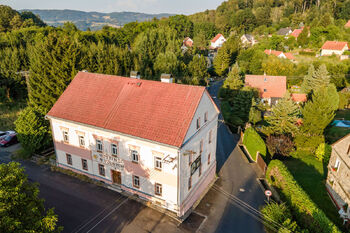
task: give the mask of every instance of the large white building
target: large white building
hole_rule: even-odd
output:
[[[101,181],[116,189],[138,195],[139,197],[176,213],[178,217],[186,216],[192,209],[194,204],[204,195],[211,183],[215,180],[217,127],[219,110],[204,87],[174,84],[83,72],[79,72],[61,96],[47,115],[51,125],[58,166],[80,173]]]
[[[326,41],[322,47],[321,50],[321,56],[326,56],[337,55],[341,56],[344,52],[349,50],[349,47],[347,42],[330,41]]]

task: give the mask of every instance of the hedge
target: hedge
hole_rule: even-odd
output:
[[[264,141],[260,136],[254,129],[255,128],[249,127],[251,128],[246,129],[244,133],[243,143],[246,147],[253,160],[255,161],[257,160],[256,156],[258,151],[261,155],[262,155],[265,160],[266,156],[266,146]]]
[[[279,190],[282,198],[290,207],[294,216],[301,227],[308,229],[312,232],[322,232],[326,233],[331,232],[341,232],[334,223],[329,220],[322,210],[319,209],[316,204],[312,201],[304,190],[300,186],[296,181],[285,165],[281,161],[277,160],[272,160],[269,165],[266,173],[266,177],[269,183]]]

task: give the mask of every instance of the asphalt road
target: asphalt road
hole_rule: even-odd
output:
[[[40,184],[40,196],[45,199],[45,207],[54,208],[59,217],[59,225],[64,226],[64,232],[104,232],[108,233],[119,232],[194,232],[197,228],[198,232],[217,232],[222,233],[231,232],[235,233],[248,232],[263,232],[263,225],[252,216],[246,213],[246,208],[239,207],[227,197],[224,193],[237,197],[257,209],[264,203],[265,198],[256,180],[256,176],[251,164],[247,163],[237,149],[238,136],[230,133],[226,125],[220,121],[218,131],[217,158],[219,178],[215,185],[216,189],[211,188],[194,212],[200,214],[191,216],[184,223],[178,226],[178,222],[163,214],[125,197],[118,193],[96,185],[90,184],[60,173],[52,172],[45,166],[39,166],[29,161],[22,161],[30,180]],[[7,149],[0,148],[0,163],[9,162],[11,151],[19,147],[13,146]],[[218,82],[208,89],[217,105],[220,106],[219,101],[216,97],[219,88],[222,82]],[[204,216],[199,221],[198,215]],[[221,113],[218,119],[222,120]]]

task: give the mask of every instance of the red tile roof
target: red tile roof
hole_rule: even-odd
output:
[[[345,28],[350,28],[350,20],[345,24]]]
[[[190,37],[186,37],[183,42],[184,45],[188,47],[192,47],[193,43],[193,41]]]
[[[222,35],[223,37],[223,35],[219,33],[219,34],[216,35],[211,41],[211,42],[215,43]]]
[[[291,33],[291,37],[292,36],[296,38],[298,38],[298,37],[301,33],[303,29],[296,29]]]
[[[245,85],[253,87],[259,89],[261,99],[262,98],[269,98],[274,97],[281,98],[285,95],[286,91],[286,76],[278,76],[258,75],[246,75],[245,78]]]
[[[306,102],[307,100],[307,96],[306,94],[298,93],[292,93],[291,96],[293,101],[298,102]]]
[[[292,53],[284,53],[284,54],[287,58],[287,59],[291,60],[295,60],[295,58]]]
[[[154,81],[133,79],[117,76],[89,73],[87,72],[79,72],[52,108],[47,115],[49,116],[81,123],[106,129],[174,146],[181,147],[193,117],[201,99],[203,94],[207,93],[205,87],[165,83]]]
[[[343,50],[345,46],[347,46],[348,43],[346,42],[330,41],[326,41],[322,47],[322,49],[329,50]]]
[[[265,54],[270,55],[274,55],[278,57],[279,56],[282,54],[284,54],[287,59],[293,60],[296,58],[290,53],[283,53],[282,51],[278,51],[269,49],[266,49],[264,52]]]

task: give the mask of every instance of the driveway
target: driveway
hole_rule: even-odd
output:
[[[251,165],[242,156],[237,147],[238,135],[231,134],[226,125],[220,121],[218,129],[217,160],[219,178],[212,189],[206,195],[190,217],[180,225],[170,217],[127,198],[118,193],[99,186],[83,182],[75,178],[56,172],[51,172],[47,166],[39,166],[29,161],[21,161],[30,180],[40,184],[40,196],[45,199],[45,207],[50,208],[54,207],[59,217],[59,225],[64,226],[64,232],[103,232],[107,233],[120,232],[195,232],[231,232],[235,233],[252,232],[264,232],[263,225],[250,214],[246,213],[247,209],[231,199],[236,197],[257,209],[264,204],[265,197],[257,182],[257,177]],[[0,163],[6,163],[10,161],[11,152],[18,149],[18,145],[5,149],[0,147]],[[209,90],[217,105],[220,106],[219,100],[216,96],[223,81],[214,84]],[[218,119],[222,120],[221,113]]]

